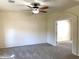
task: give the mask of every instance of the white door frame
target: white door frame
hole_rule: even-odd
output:
[[[65,20],[66,19],[71,20],[71,24],[72,28],[71,26],[72,32],[72,36],[71,34],[72,42],[72,52],[73,54],[78,56],[78,21],[77,17],[74,17],[70,18],[61,18],[55,21],[55,31],[56,29],[55,33],[56,37],[55,35],[56,39],[56,46],[57,44],[57,21],[61,20]]]

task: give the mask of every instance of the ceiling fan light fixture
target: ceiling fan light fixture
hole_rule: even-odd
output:
[[[37,14],[39,13],[39,9],[37,8],[33,8],[32,11],[32,13]]]

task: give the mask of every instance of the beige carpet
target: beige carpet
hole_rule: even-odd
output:
[[[71,53],[71,49],[60,46],[55,47],[48,44],[40,44],[38,45],[33,45],[27,46],[17,47],[4,49],[0,49],[0,55],[10,55],[14,54],[15,55],[15,59],[79,59],[79,57],[75,56]]]

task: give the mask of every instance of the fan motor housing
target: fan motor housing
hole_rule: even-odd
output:
[[[33,7],[34,5],[35,7],[40,6],[40,3],[32,3]]]
[[[40,8],[36,6],[35,6],[32,8]]]

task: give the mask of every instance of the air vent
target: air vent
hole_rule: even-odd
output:
[[[8,0],[8,2],[12,3],[16,3],[15,2],[14,0]]]

